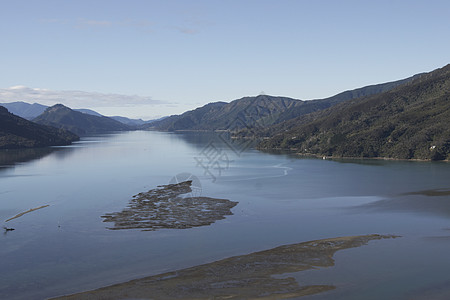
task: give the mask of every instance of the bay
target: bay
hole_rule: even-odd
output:
[[[435,291],[441,292],[450,280],[450,261],[446,258],[450,243],[449,195],[431,196],[420,191],[450,189],[450,166],[443,162],[424,162],[369,160],[329,160],[300,158],[292,154],[270,154],[254,150],[251,143],[238,143],[219,133],[168,133],[137,131],[87,137],[72,145],[34,153],[15,151],[0,153],[0,218],[2,222],[19,213],[44,205],[48,206],[3,224],[16,230],[0,235],[0,299],[40,299],[78,292],[152,275],[284,245],[325,238],[378,233],[400,235],[399,239],[374,241],[365,246],[337,252],[335,267],[285,275],[295,277],[300,284],[329,284],[337,286],[336,290],[308,297],[312,299],[365,299],[426,297]],[[150,232],[135,230],[110,231],[100,215],[124,209],[133,195],[189,176],[199,178],[196,193],[209,197],[222,198],[240,202],[232,210],[233,214],[209,226],[181,230],[169,229]]]

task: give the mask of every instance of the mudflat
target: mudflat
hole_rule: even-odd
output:
[[[185,181],[180,183],[158,186],[160,187],[133,196],[128,207],[119,212],[109,213],[102,216],[104,222],[111,222],[115,224],[108,228],[112,230],[127,229],[140,229],[146,231],[152,231],[160,229],[183,229],[209,225],[218,220],[224,219],[226,215],[232,215],[231,209],[239,203],[225,199],[221,199],[206,197],[180,196],[192,192],[191,185],[193,181]]]
[[[301,286],[293,277],[277,278],[273,275],[298,272],[318,267],[330,267],[334,265],[333,257],[336,251],[366,245],[369,241],[397,237],[390,235],[371,234],[367,235],[332,238],[281,246],[271,249],[233,257],[202,265],[180,270],[152,276],[73,295],[60,297],[52,299],[281,299],[304,296],[323,292],[335,289],[333,285],[317,285]]]

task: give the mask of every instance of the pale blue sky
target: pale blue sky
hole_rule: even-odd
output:
[[[345,90],[404,78],[420,72],[430,71],[450,63],[450,1],[319,1],[260,0],[184,1],[129,0],[125,1],[43,0],[38,1],[0,0],[0,102],[8,102],[20,99],[31,102],[36,101],[46,104],[61,102],[75,108],[93,108],[102,113],[146,118],[182,112],[213,101],[228,101],[262,92],[302,99],[324,98]]]

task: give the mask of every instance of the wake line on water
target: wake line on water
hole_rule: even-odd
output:
[[[272,167],[274,168],[278,168],[283,169],[284,173],[283,177],[284,176],[287,176],[288,175],[288,171],[294,170],[292,169],[294,168],[283,166],[282,166],[283,164],[281,163]]]
[[[283,166],[283,162],[279,164],[273,166],[263,167],[261,168],[270,168],[283,169],[283,174],[279,175],[265,176],[252,177],[241,179],[223,180],[224,182],[243,181],[247,181],[260,179],[277,178],[286,176],[290,173],[288,172],[294,169],[290,167]]]

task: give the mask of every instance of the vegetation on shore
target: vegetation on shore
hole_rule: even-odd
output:
[[[390,91],[368,97],[351,100],[322,111],[276,125],[257,132],[260,137],[266,137],[258,146],[262,149],[291,149],[303,154],[308,154],[338,157],[379,157],[405,159],[446,160],[450,159],[450,64],[445,67],[423,75],[411,82],[400,86]]]
[[[282,97],[263,95],[242,98],[229,103],[221,102],[212,103],[180,115],[172,116],[158,122],[154,122],[149,129],[168,131],[231,131],[234,138],[249,138],[261,140],[258,149],[276,149],[293,150],[300,154],[316,156],[432,160],[446,160],[450,159],[450,72],[450,64],[442,68],[429,73],[421,73],[403,80],[370,86],[344,92],[325,99],[305,101]]]

